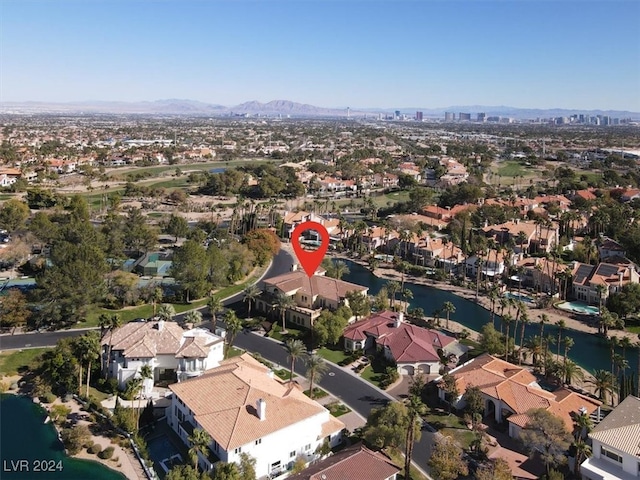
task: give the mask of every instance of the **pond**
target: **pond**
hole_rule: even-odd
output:
[[[427,316],[431,316],[434,310],[442,308],[443,304],[448,301],[454,304],[456,311],[449,317],[468,328],[478,331],[491,320],[489,311],[477,304],[445,290],[440,290],[429,286],[417,285],[405,282],[405,287],[410,289],[413,294],[413,298],[410,302],[411,307],[421,307]],[[573,330],[569,330],[565,333],[572,338],[575,343],[568,356],[582,367],[592,372],[599,369],[610,370],[610,350],[606,340],[600,336]],[[350,272],[342,279],[352,283],[368,286],[370,295],[375,295],[388,280],[378,278],[367,269],[356,263],[347,261]],[[525,329],[525,339],[539,334],[539,326],[537,316],[531,319],[533,323],[528,325]],[[626,357],[632,371],[637,372],[637,348],[627,349]],[[551,333],[557,336],[558,330],[556,326],[548,324],[545,327],[545,333]],[[496,314],[496,328],[500,319]],[[553,351],[558,347],[552,346]]]
[[[39,479],[68,480],[126,480],[125,476],[95,461],[77,459],[66,456],[62,443],[58,439],[56,430],[51,423],[43,423],[48,414],[41,406],[34,404],[30,398],[13,395],[1,394],[0,399],[0,456],[3,471],[0,476],[4,480],[35,480]],[[44,466],[46,471],[34,471]]]

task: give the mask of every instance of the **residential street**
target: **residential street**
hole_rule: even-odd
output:
[[[379,407],[394,398],[380,391],[348,370],[337,366],[333,365],[319,383],[321,387],[346,404],[364,418],[368,416],[372,408]],[[246,350],[259,353],[266,359],[288,369],[287,353],[281,343],[246,331],[238,335],[234,345]],[[81,335],[85,330],[79,329],[53,332],[31,333],[11,336],[7,335],[0,336],[0,349],[12,349],[53,346],[59,339]],[[427,470],[427,463],[436,434],[423,429],[421,441],[415,445],[413,461],[423,470]],[[269,278],[290,271],[294,259],[287,250],[281,249],[264,277]],[[224,301],[224,305],[228,306],[242,301],[242,291]],[[304,375],[305,369],[301,361],[297,361],[295,370],[299,375]],[[176,320],[180,319],[182,315],[176,315]]]

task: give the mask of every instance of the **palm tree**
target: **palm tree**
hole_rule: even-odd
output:
[[[280,312],[282,324],[282,334],[286,333],[286,327],[285,323],[286,319],[286,314],[287,310],[295,306],[295,302],[294,298],[287,295],[283,293],[279,293],[276,298],[275,303],[275,308]]]
[[[402,290],[402,296],[404,303],[404,309],[405,313],[407,312],[409,301],[410,300],[414,298],[412,290],[406,288]]]
[[[499,296],[499,287],[495,284],[490,290],[488,296],[490,300],[490,304],[491,320],[493,326],[495,327],[495,313],[496,302]]]
[[[191,447],[188,452],[194,467],[198,472],[198,464],[199,466],[198,458],[199,454],[206,456],[206,452],[212,440],[209,434],[205,430],[198,428],[193,430],[192,434],[188,436],[188,441],[191,443]]]
[[[244,293],[243,302],[247,302],[248,308],[248,318],[251,319],[251,308],[253,303],[254,303],[261,293],[261,292],[256,285],[250,285],[244,289]]]
[[[626,359],[626,349],[628,348],[632,348],[633,344],[631,340],[627,335],[621,337],[619,341],[619,345],[622,349],[622,357]]]
[[[575,343],[573,339],[573,338],[566,336],[563,340],[564,349],[563,364],[566,367],[568,352],[574,345]]]
[[[175,309],[172,304],[164,303],[158,308],[157,316],[160,320],[171,321],[176,314]]]
[[[319,381],[329,368],[328,364],[324,360],[321,356],[316,354],[311,354],[313,355],[309,355],[305,358],[306,372],[306,378],[310,381],[309,393],[309,397],[313,400],[313,390],[315,381]]]
[[[413,450],[416,430],[420,428],[418,423],[421,417],[426,411],[426,407],[422,401],[420,394],[410,393],[405,403],[408,413],[408,421],[405,442],[405,464],[404,469],[405,473],[404,478],[411,478],[410,471]],[[419,375],[413,378],[413,382],[411,389],[413,392],[422,390],[424,383],[421,376]],[[421,385],[416,386],[415,382],[421,382]]]
[[[604,306],[600,311],[598,328],[600,333],[602,333],[605,338],[608,338],[608,333],[610,328],[612,328],[615,324],[616,314],[612,313]]]
[[[385,285],[389,294],[390,302],[390,306],[393,310],[394,304],[395,306],[396,295],[400,290],[400,284],[396,281],[390,280],[392,281],[387,281]]]
[[[349,273],[349,269],[347,265],[344,261],[340,260],[330,261],[331,264],[327,275],[333,278],[340,279],[345,275]]]
[[[510,314],[506,314],[501,317],[506,328],[505,335],[505,360],[508,361],[509,351],[509,344],[510,336],[509,338],[510,325],[513,320],[513,318]]]
[[[617,336],[613,336],[608,342],[610,349],[611,370],[611,374],[614,375],[616,349],[619,343]]]
[[[144,385],[145,380],[149,379],[153,380],[154,376],[153,370],[150,365],[146,364],[145,364],[140,367],[139,373],[143,383]]]
[[[575,442],[575,461],[574,472],[576,476],[580,477],[580,470],[581,464],[584,460],[592,455],[592,448],[582,439]]]
[[[153,314],[154,318],[156,316],[157,304],[161,302],[163,298],[163,291],[161,287],[158,286],[154,288],[153,289],[149,298],[151,301],[153,309]]]
[[[606,292],[607,292],[607,288],[606,286],[602,284],[598,284],[596,287],[597,295],[598,293],[599,307],[599,312],[602,312],[603,303],[603,299]]]
[[[593,384],[595,388],[595,393],[603,403],[606,403],[606,396],[608,392],[613,396],[615,385],[615,380],[611,372],[604,370],[596,370],[593,375],[593,380],[590,380],[589,383]]]
[[[215,328],[216,320],[216,314],[222,310],[222,302],[219,297],[214,295],[210,295],[207,301],[207,305],[209,312],[212,317],[212,322]]]
[[[539,361],[543,354],[543,348],[542,339],[537,336],[533,336],[535,337],[528,338],[525,344],[525,348],[532,354],[532,361],[535,368],[539,368]]]
[[[125,393],[126,398],[131,400],[131,409],[130,407],[131,415],[132,425],[138,423],[135,420],[135,415],[136,411],[133,407],[133,400],[137,394],[139,394],[141,389],[142,383],[142,379],[139,377],[135,377],[130,379],[126,386]]]
[[[285,344],[286,349],[288,353],[288,358],[290,361],[290,382],[292,382],[293,378],[295,363],[296,359],[300,358],[306,353],[306,348],[304,344],[301,340],[295,339],[289,339]]]
[[[585,413],[580,412],[572,415],[573,423],[573,433],[575,441],[583,440],[587,438],[588,434],[593,428],[593,423],[589,415]]]
[[[562,319],[556,322],[556,326],[558,327],[557,348],[557,355],[560,356],[560,350],[562,339],[562,334],[563,332],[566,328],[566,322]]]
[[[450,314],[455,313],[456,309],[455,305],[451,302],[449,301],[445,301],[441,310],[445,312],[446,316],[446,326],[447,330],[449,330],[449,326]]]
[[[538,317],[540,318],[540,323],[539,321],[540,327],[540,338],[542,339],[544,335],[544,326],[549,320],[547,315],[546,314],[542,314]]]
[[[242,323],[233,310],[228,310],[224,316],[225,330],[225,347],[224,357],[227,358],[236,336],[242,329]]]
[[[109,315],[105,314],[101,314],[99,318],[99,325],[102,330],[109,332],[109,339],[106,360],[104,366],[104,371],[105,379],[108,378],[109,372],[109,368],[111,360],[112,340],[113,333],[115,329],[119,328],[121,324],[121,317],[117,314]]]
[[[529,318],[526,310],[524,310],[520,317],[521,324],[520,337],[520,343],[518,351],[518,362],[520,366],[522,362],[522,351],[524,347],[524,337],[526,325],[530,324],[529,323]]]
[[[192,324],[190,325],[196,326],[202,322],[202,313],[198,310],[190,310],[192,311],[187,312],[184,317],[184,323],[187,324]]]
[[[100,358],[100,340],[98,332],[94,331],[90,331],[78,338],[79,346],[79,351],[81,355],[80,362],[87,362],[86,389],[86,397],[89,398],[89,391],[92,362]]]
[[[582,370],[576,363],[569,359],[565,360],[561,366],[562,372],[562,380],[565,384],[570,385],[572,384],[574,380],[584,381],[584,374]]]

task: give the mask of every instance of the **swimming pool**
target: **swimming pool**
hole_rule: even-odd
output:
[[[183,459],[177,448],[167,435],[161,435],[147,440],[147,446],[151,459],[153,460],[156,472],[162,476],[162,477],[175,465],[184,463]]]
[[[555,305],[558,309],[584,315],[598,315],[599,311],[598,307],[588,305],[582,302],[573,301],[571,302],[565,302]]]
[[[534,299],[526,295],[510,292],[505,292],[503,296],[506,298],[517,300],[527,303],[534,303]]]

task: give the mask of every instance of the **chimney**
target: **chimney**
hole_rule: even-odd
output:
[[[403,321],[404,319],[404,314],[403,312],[399,312],[395,318],[394,325],[395,328],[398,328]]]
[[[158,331],[162,331],[164,327],[164,320],[159,320],[157,323],[157,327]]]
[[[264,399],[260,398],[261,399],[258,399],[256,403],[256,407],[258,418],[262,421],[266,419],[266,402]]]

